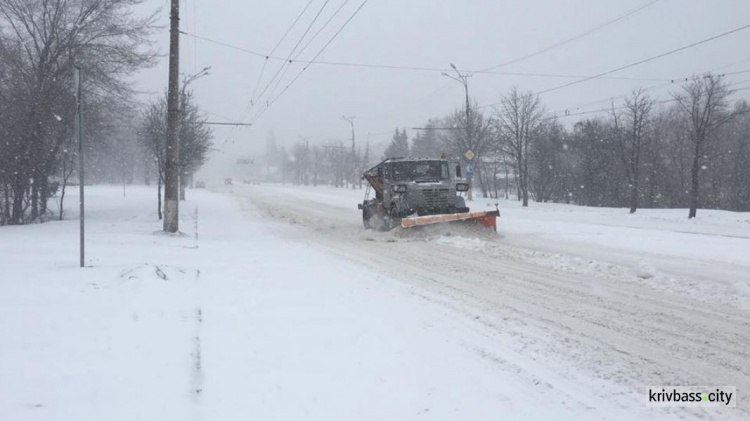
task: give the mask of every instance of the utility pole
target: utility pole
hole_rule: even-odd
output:
[[[447,73],[443,72],[442,75],[450,78],[462,84],[465,89],[465,114],[466,122],[465,126],[467,139],[466,141],[468,149],[466,157],[469,161],[469,165],[468,169],[471,171],[466,174],[473,174],[473,170],[471,167],[471,158],[469,156],[473,157],[473,153],[470,154],[473,144],[471,134],[470,107],[468,88],[468,78],[472,76],[469,74],[461,74],[453,63],[450,63],[451,68],[457,73],[457,78]],[[468,200],[472,202],[472,179],[470,175],[467,180],[469,185],[468,196]]]
[[[176,233],[179,229],[179,180],[180,172],[179,151],[180,147],[179,132],[179,89],[178,85],[179,71],[179,0],[171,0],[170,25],[170,44],[169,67],[168,94],[167,106],[168,110],[167,131],[167,141],[165,169],[165,206],[163,230],[170,233]]]
[[[82,92],[80,71],[79,67],[74,64],[73,71],[75,95],[76,97],[76,109],[74,129],[77,143],[78,160],[79,192],[79,264],[81,268],[85,267],[85,233],[84,178],[84,154],[82,130],[81,101],[82,103],[81,92]]]
[[[354,179],[356,178],[356,173],[357,167],[355,147],[355,135],[354,124],[355,116],[342,116],[341,118],[349,123],[351,127],[351,151],[352,173],[352,187],[353,191],[356,188]]]

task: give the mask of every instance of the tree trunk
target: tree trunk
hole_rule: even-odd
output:
[[[43,175],[39,180],[40,188],[39,186],[40,196],[40,215],[43,219],[47,212],[47,202],[49,195],[49,184],[47,176]]]
[[[36,221],[39,216],[39,183],[38,172],[34,170],[34,177],[33,182],[31,186],[31,220]]]
[[[529,197],[528,192],[528,171],[527,164],[524,163],[522,168],[520,180],[523,198],[522,205],[524,207],[528,207],[528,201]]]
[[[699,144],[696,144],[695,154],[693,160],[691,171],[691,185],[690,200],[689,219],[696,217],[699,200],[699,182],[700,160],[700,148]]]
[[[11,187],[9,183],[6,183],[4,187],[4,223],[8,223],[11,218],[10,201],[10,193]]]
[[[638,207],[638,185],[639,185],[638,181],[639,177],[638,178],[637,163],[636,167],[631,169],[632,176],[630,182],[630,213],[633,214],[635,213]]]
[[[505,199],[508,200],[509,198],[509,172],[506,165],[505,174]]]
[[[158,202],[157,211],[159,220],[162,220],[162,182],[161,177],[159,177],[158,182],[158,186],[157,190],[158,194]]]
[[[637,190],[638,190],[637,186],[635,183],[631,184],[630,199],[630,212],[628,212],[632,214],[636,213],[638,206],[638,195]]]
[[[23,200],[26,188],[25,184],[23,180],[25,176],[22,174],[15,174],[13,185],[13,204],[11,213],[10,224],[13,225],[21,225],[23,222]]]
[[[64,180],[63,183],[61,187],[61,194],[59,208],[58,220],[62,221],[63,219],[63,212],[64,206],[63,206],[65,195],[66,186],[66,182]]]
[[[524,182],[523,195],[523,199],[522,206],[524,207],[528,207],[528,201],[529,203],[528,191]]]

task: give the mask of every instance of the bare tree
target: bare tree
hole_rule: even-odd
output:
[[[293,184],[298,185],[309,185],[310,161],[310,152],[309,143],[307,140],[303,140],[296,143],[295,144],[292,149],[292,155],[293,163],[292,161],[293,171]]]
[[[727,154],[727,163],[726,167],[729,171],[728,177],[729,181],[728,198],[728,209],[735,211],[750,211],[750,167],[750,106],[746,101],[742,100],[736,105],[736,113],[738,117],[733,123],[728,137],[731,143]]]
[[[468,163],[479,163],[472,166],[475,171],[474,177],[480,180],[480,186],[485,197],[487,196],[487,185],[481,182],[483,169],[481,163],[486,153],[490,149],[494,135],[493,129],[488,118],[482,113],[476,102],[469,103],[467,99],[467,107],[456,109],[450,116],[446,118],[444,124],[453,130],[445,130],[442,134],[442,141],[444,149],[450,156],[464,160],[466,151],[472,151],[473,157]],[[469,197],[471,199],[471,190]]]
[[[166,106],[166,102],[164,98],[150,104],[143,113],[141,127],[139,133],[139,139],[144,148],[149,152],[149,159],[153,159],[156,163],[157,179],[157,214],[160,221],[163,217],[162,212],[162,187],[164,180],[166,145],[166,119],[167,113]]]
[[[187,183],[206,161],[212,145],[213,134],[210,128],[204,124],[206,120],[194,100],[192,92],[188,91],[181,95],[180,116],[180,133],[181,145],[180,152],[181,174],[183,185]],[[138,134],[139,140],[142,146],[149,154],[149,159],[153,159],[156,164],[157,176],[157,213],[160,220],[162,216],[162,186],[165,180],[167,136],[167,104],[166,95],[156,101],[151,103],[142,114],[140,128]]]
[[[200,110],[195,101],[192,91],[185,91],[183,88],[183,92],[180,98],[180,149],[180,179],[181,201],[185,199],[185,186],[189,184],[198,170],[202,167],[208,158],[209,152],[212,146],[213,132],[209,126],[205,124],[207,120],[205,116]]]
[[[736,114],[728,110],[729,105],[727,99],[731,92],[719,75],[707,74],[703,76],[694,76],[690,82],[684,86],[682,92],[674,94],[674,98],[682,112],[683,120],[693,152],[691,169],[689,218],[695,218],[700,202],[700,172],[708,163],[708,159],[717,140],[716,135],[718,129],[731,120]]]
[[[12,153],[14,160],[10,178],[5,183],[13,193],[8,197],[12,202],[10,223],[24,223],[26,204],[30,202],[32,211],[30,217],[35,219],[45,212],[48,189],[48,178],[60,159],[60,149],[66,138],[64,132],[72,122],[71,107],[65,103],[72,101],[69,83],[73,62],[84,70],[83,90],[86,101],[108,100],[127,100],[132,93],[127,77],[139,68],[153,64],[155,53],[141,47],[150,45],[148,38],[155,28],[153,15],[142,18],[134,18],[133,9],[143,0],[0,0],[0,61],[8,67],[15,116],[12,120]]]
[[[559,196],[563,187],[561,181],[561,172],[564,166],[563,161],[564,143],[565,138],[563,126],[556,119],[545,119],[541,126],[537,137],[528,150],[529,160],[528,189],[536,202],[547,202]]]
[[[524,207],[528,206],[529,190],[529,156],[530,146],[539,135],[544,119],[544,111],[539,97],[531,92],[520,93],[517,87],[513,87],[507,94],[502,97],[499,105],[495,110],[495,123],[499,137],[499,146],[504,152],[513,157],[517,171],[519,195],[522,199],[522,203]]]
[[[633,92],[625,101],[625,109],[619,113],[612,104],[613,134],[619,149],[619,155],[625,169],[625,175],[628,186],[630,213],[635,213],[639,204],[639,186],[643,151],[651,140],[651,112],[655,101],[647,95],[642,88]]]

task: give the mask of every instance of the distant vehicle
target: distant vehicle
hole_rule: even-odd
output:
[[[232,178],[225,178],[224,183],[226,185],[233,185],[233,181]]]
[[[253,182],[248,178],[244,178],[242,181],[243,184],[250,184]]]
[[[205,181],[200,180],[195,182],[195,188],[206,188],[206,184]]]
[[[363,176],[369,183],[364,200],[358,207],[362,211],[363,225],[368,229],[389,230],[400,224],[404,228],[422,225],[458,221],[470,221],[477,222],[489,228],[496,229],[496,221],[499,211],[477,212],[469,212],[463,197],[457,193],[468,191],[470,185],[461,179],[461,166],[456,164],[456,180],[451,176],[450,163],[447,159],[392,158],[385,160],[376,166],[365,172]],[[369,198],[371,188],[375,193],[375,198]]]

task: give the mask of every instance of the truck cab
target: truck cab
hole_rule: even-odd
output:
[[[445,214],[464,213],[469,211],[461,194],[467,191],[469,186],[464,180],[460,179],[461,171],[458,165],[453,173],[451,163],[446,159],[400,158],[387,159],[364,173],[364,177],[369,184],[363,203],[358,206],[363,212],[363,222],[366,228],[390,229],[402,218],[415,215],[419,216]],[[374,190],[374,198],[369,197]]]

